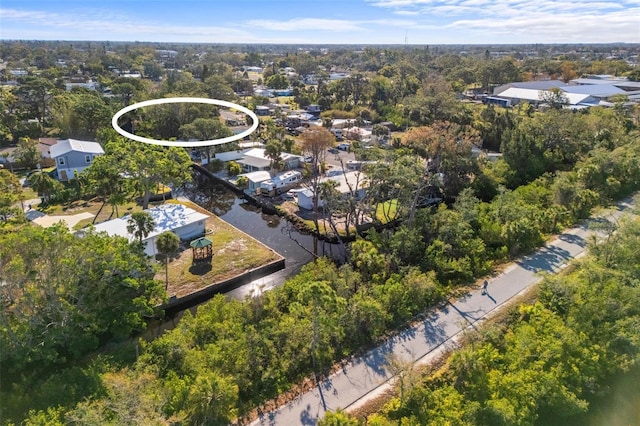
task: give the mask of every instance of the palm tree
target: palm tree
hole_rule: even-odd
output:
[[[160,254],[164,255],[165,271],[165,291],[169,290],[168,289],[168,284],[169,280],[168,273],[168,260],[170,255],[174,253],[178,250],[180,241],[178,236],[174,233],[170,231],[165,231],[157,237],[156,241],[156,245],[157,249]]]
[[[61,189],[62,185],[58,181],[54,179],[47,173],[40,171],[29,175],[28,181],[31,186],[38,194],[42,196],[44,202],[49,202],[52,196],[55,191]]]
[[[142,211],[131,214],[130,218],[128,220],[127,231],[132,234],[133,234],[138,243],[142,244],[142,240],[148,236],[155,227],[155,223],[152,217],[149,213]]]

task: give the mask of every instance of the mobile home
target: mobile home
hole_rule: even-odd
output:
[[[289,190],[299,182],[302,180],[302,174],[298,171],[292,170],[276,176],[269,180],[265,181],[260,184],[260,193],[266,195],[273,196],[278,195]]]

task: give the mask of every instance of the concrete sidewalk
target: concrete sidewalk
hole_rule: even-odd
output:
[[[453,347],[466,329],[475,327],[492,312],[504,306],[514,297],[541,280],[541,273],[555,273],[567,265],[570,259],[580,256],[584,253],[588,238],[593,234],[586,224],[568,230],[533,254],[520,259],[508,267],[499,275],[490,280],[485,295],[479,287],[461,297],[427,313],[424,320],[413,327],[404,331],[346,365],[339,371],[323,381],[315,388],[276,410],[263,415],[251,425],[315,425],[325,412],[352,408],[364,402],[371,396],[391,386],[392,373],[388,367],[388,358],[393,356],[404,361],[428,362],[434,357]],[[631,206],[631,200],[626,200],[608,218],[616,218]]]

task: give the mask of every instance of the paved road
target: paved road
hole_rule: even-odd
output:
[[[511,265],[499,275],[489,281],[487,294],[483,294],[479,288],[426,314],[424,320],[353,361],[325,380],[317,387],[275,411],[262,416],[251,425],[315,425],[327,410],[345,409],[352,408],[373,395],[389,387],[392,376],[386,363],[390,355],[405,361],[414,361],[418,364],[428,362],[432,358],[454,346],[465,330],[476,325],[489,314],[529,287],[541,280],[541,273],[554,273],[567,265],[569,260],[583,254],[589,237],[592,233],[586,224],[566,231],[534,254],[521,259]],[[615,218],[631,206],[630,199],[621,204],[610,216]]]

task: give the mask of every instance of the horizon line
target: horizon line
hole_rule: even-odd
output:
[[[640,46],[640,42],[627,42],[623,41],[609,42],[539,42],[517,43],[434,43],[363,43],[334,43],[330,42],[320,43],[300,43],[278,42],[227,42],[177,41],[155,41],[133,40],[109,40],[87,39],[80,40],[60,39],[18,39],[2,38],[0,35],[0,41],[7,42],[63,42],[67,43],[82,42],[113,43],[134,43],[157,44],[189,44],[212,45],[266,45],[277,46],[281,45],[302,46],[396,46],[400,47],[413,46],[517,46],[540,45],[634,45]]]

